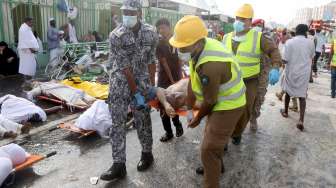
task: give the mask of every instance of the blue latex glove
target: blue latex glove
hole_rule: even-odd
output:
[[[269,82],[271,85],[275,85],[279,80],[280,76],[279,70],[277,69],[272,69],[269,74]]]
[[[139,92],[138,92],[134,95],[136,102],[136,108],[142,108],[146,107],[145,101],[145,97]]]
[[[156,87],[150,87],[152,88],[148,89],[146,96],[146,99],[149,101],[154,100],[156,97],[157,90]]]

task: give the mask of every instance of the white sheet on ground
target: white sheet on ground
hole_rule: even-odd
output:
[[[7,119],[3,116],[0,113],[0,139],[4,137],[5,132],[9,132],[11,131],[15,133],[19,134],[22,127],[22,124],[19,124],[13,121]]]
[[[49,96],[53,96],[67,103],[67,105],[74,106],[85,107],[89,107],[96,99],[88,95],[84,92],[80,90],[64,85],[59,83],[51,82],[39,82],[35,88],[31,91],[27,93],[29,99],[34,99],[32,98],[42,94]]]
[[[10,144],[0,147],[0,157],[5,157],[9,158],[14,166],[20,165],[20,164],[24,163],[29,155],[30,154],[26,153],[24,149],[20,146],[12,143],[13,144]]]
[[[0,186],[2,185],[4,181],[8,176],[11,172],[13,168],[13,166],[10,159],[4,157],[0,157]]]
[[[93,103],[91,107],[87,110],[76,120],[75,125],[77,127],[86,130],[93,130],[97,131],[100,136],[105,137],[109,135],[109,131],[112,125],[112,121],[108,106],[103,100],[97,100],[97,101]]]
[[[7,119],[13,121],[17,123],[21,123],[30,119],[34,114],[38,114],[42,120],[42,121],[46,121],[47,117],[46,112],[45,114],[44,110],[37,106],[33,103],[23,98],[17,97],[13,95],[6,95],[0,98],[1,111],[0,114]]]

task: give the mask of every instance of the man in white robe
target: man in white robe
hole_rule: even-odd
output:
[[[69,40],[70,43],[78,43],[77,34],[76,36],[76,31],[75,27],[74,22],[73,20],[70,20],[68,24]]]
[[[300,104],[300,118],[297,124],[297,128],[303,131],[304,127],[303,125],[304,121],[304,117],[306,105],[306,100],[308,87],[310,76],[312,60],[315,55],[315,49],[314,42],[307,38],[308,26],[304,24],[299,24],[296,28],[296,37],[291,39],[286,42],[284,55],[283,60],[286,65],[285,70],[284,77],[281,83],[282,89],[286,92],[285,101],[285,108],[281,110],[282,117],[288,118],[288,108],[290,100],[290,97],[294,97],[299,98]]]
[[[39,45],[37,40],[34,35],[32,30],[33,20],[31,17],[27,17],[24,22],[21,26],[19,30],[18,45],[18,51],[20,59],[19,72],[20,73],[24,75],[27,83],[33,76],[35,76],[36,70],[36,63],[35,54],[38,50],[39,49]]]

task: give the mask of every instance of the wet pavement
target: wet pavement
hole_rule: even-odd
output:
[[[319,78],[311,85],[308,93],[307,108],[305,123],[305,131],[301,132],[296,129],[295,125],[298,120],[299,113],[291,112],[288,119],[283,119],[279,112],[283,105],[274,95],[279,87],[270,87],[267,96],[267,100],[262,109],[262,116],[259,121],[259,129],[257,133],[253,133],[246,129],[240,146],[229,145],[229,150],[225,153],[224,162],[226,171],[221,180],[221,187],[243,187],[249,188],[260,187],[264,188],[275,187],[300,187],[305,188],[326,187],[336,187],[336,100],[331,99],[329,90],[330,76],[322,73]],[[89,177],[98,177],[101,173],[109,168],[112,163],[111,154],[111,147],[108,139],[102,139],[95,135],[80,139],[78,137],[62,130],[56,130],[51,132],[45,131],[27,138],[28,142],[22,147],[33,153],[46,153],[57,150],[58,154],[35,165],[33,169],[24,170],[16,175],[16,183],[11,187],[16,188],[26,187],[47,188],[84,188],[96,187],[103,188],[114,187],[119,188],[128,187],[133,188],[137,187],[154,188],[186,188],[201,187],[202,177],[195,174],[195,168],[200,165],[199,150],[204,124],[195,129],[185,129],[185,134],[180,138],[176,138],[168,143],[162,143],[158,141],[163,132],[160,118],[157,112],[152,113],[154,141],[153,151],[155,159],[154,167],[143,173],[137,172],[136,166],[140,156],[140,146],[135,130],[129,130],[127,137],[127,164],[128,176],[123,180],[111,183],[99,181],[97,185],[91,185]],[[184,124],[185,119],[181,118]]]

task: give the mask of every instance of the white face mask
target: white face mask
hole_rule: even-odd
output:
[[[253,28],[255,31],[262,32],[263,29],[261,27],[257,26]]]
[[[123,15],[123,25],[128,28],[133,28],[137,23],[137,16],[127,16]]]
[[[178,50],[178,55],[179,59],[183,61],[184,62],[189,62],[191,59],[191,53],[190,52],[184,53],[183,53]]]

